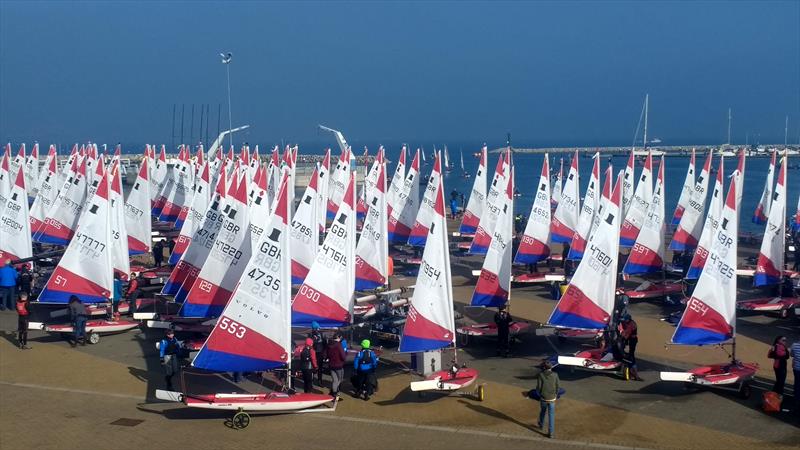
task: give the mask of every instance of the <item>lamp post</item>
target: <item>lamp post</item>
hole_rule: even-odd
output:
[[[222,60],[221,62],[226,66],[227,80],[227,94],[228,106],[229,126],[229,130],[232,130],[231,98],[230,81],[230,65],[232,57],[232,53],[228,52],[229,53],[220,53]],[[229,131],[229,145],[233,147],[232,137],[233,133]]]

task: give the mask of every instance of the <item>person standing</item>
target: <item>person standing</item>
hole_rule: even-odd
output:
[[[374,352],[370,348],[371,343],[368,339],[364,339],[361,343],[362,350],[356,355],[354,362],[354,367],[356,371],[356,397],[363,396],[364,401],[368,401],[374,393],[377,382],[375,371],[377,367],[378,359]]]
[[[16,309],[18,316],[18,344],[20,349],[29,349],[27,342],[29,319],[29,298],[27,292],[20,292],[19,297],[16,302]]]
[[[164,369],[166,385],[166,390],[173,391],[172,377],[180,371],[180,360],[183,343],[176,338],[173,330],[167,330],[165,334],[165,338],[160,341],[159,348],[161,363]]]
[[[6,259],[2,268],[0,268],[0,301],[0,311],[7,310],[5,309],[13,310],[15,307],[17,280],[18,280],[18,273],[12,264],[10,259]]]
[[[112,305],[112,321],[118,311],[119,307],[119,302],[121,301],[123,288],[122,287],[122,281],[119,274],[116,272],[114,272],[113,279]]]
[[[163,241],[159,240],[154,243],[152,250],[154,261],[156,267],[161,267],[163,260],[163,252],[164,246]]]
[[[71,347],[76,347],[79,342],[82,346],[86,346],[86,325],[88,314],[84,304],[82,302],[79,297],[72,295],[69,299],[69,307],[70,317],[73,327],[73,342],[71,342]]]
[[[173,238],[171,239],[169,239],[168,244],[167,244],[169,252],[169,253],[170,258],[172,254],[176,245],[175,239]]]
[[[300,353],[300,365],[304,386],[304,393],[310,393],[313,391],[313,376],[318,368],[318,363],[314,349],[314,340],[310,337],[306,339],[305,344]]]
[[[790,353],[793,359],[792,370],[793,368],[794,382],[794,396],[795,404],[794,411],[796,415],[800,415],[800,341],[798,341],[793,343],[790,349]]]
[[[536,378],[537,382],[537,388],[540,398],[540,412],[538,422],[538,428],[543,429],[544,425],[545,415],[548,415],[548,437],[553,439],[555,427],[555,404],[558,398],[558,394],[560,387],[560,381],[558,375],[552,371],[552,364],[548,361],[544,361],[541,366],[542,369]]]
[[[31,297],[34,280],[34,273],[30,269],[27,263],[22,265],[18,277],[18,286],[20,292],[25,292],[29,298]]]
[[[768,353],[768,357],[774,360],[773,365],[776,380],[772,390],[774,392],[781,396],[783,395],[787,372],[788,360],[790,357],[790,353],[786,343],[787,341],[785,336],[779,335],[775,339]]]
[[[327,340],[321,331],[320,326],[316,321],[312,321],[312,330],[309,334],[308,337],[313,340],[313,350],[315,354],[315,358],[318,364],[314,366],[317,370],[318,384],[322,387],[322,380],[323,376],[322,363],[325,358],[325,352],[327,345]]]
[[[125,297],[128,302],[129,306],[129,310],[132,314],[136,312],[136,302],[139,296],[143,292],[140,288],[140,278],[138,274],[134,272],[132,274],[127,288]]]
[[[330,395],[334,397],[334,399],[339,400],[339,392],[341,383],[344,378],[344,367],[346,356],[341,334],[337,332],[333,339],[333,343],[327,347],[326,352],[328,362],[331,372],[332,381]]]
[[[497,334],[498,338],[497,345],[497,355],[499,356],[508,357],[510,354],[509,345],[510,325],[512,321],[512,318],[508,312],[505,305],[500,307],[497,313],[495,314],[494,319],[497,329]]]
[[[623,314],[622,320],[619,326],[619,333],[623,349],[627,344],[628,350],[628,357],[630,361],[630,371],[633,378],[637,381],[644,381],[638,374],[638,367],[636,362],[635,353],[636,347],[638,343],[638,330],[636,322],[631,318],[630,314]]]

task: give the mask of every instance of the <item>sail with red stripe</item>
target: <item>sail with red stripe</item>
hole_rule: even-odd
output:
[[[573,157],[568,175],[561,194],[561,198],[555,211],[551,227],[551,238],[553,242],[570,244],[574,235],[577,225],[580,206],[579,178],[578,165],[578,152],[576,151]]]
[[[35,142],[30,153],[26,158],[24,162],[24,172],[27,196],[31,201],[35,198],[38,191],[39,181],[39,144]]]
[[[113,285],[113,268],[111,252],[111,217],[109,203],[109,179],[104,174],[93,197],[86,205],[86,212],[80,217],[75,234],[39,296],[38,301],[44,303],[67,303],[72,295],[78,296],[83,303],[107,302],[110,298]]]
[[[0,209],[0,264],[5,265],[6,260],[14,260],[32,257],[32,245],[29,216],[28,199],[25,183],[24,166],[18,170],[15,182],[9,193],[5,206]]]
[[[382,159],[377,168],[377,179],[368,201],[368,211],[355,252],[355,273],[356,277],[355,284],[355,290],[362,290],[375,289],[386,285],[388,277],[388,243],[386,189],[386,164]]]
[[[723,212],[723,207],[724,185],[723,181],[724,167],[724,157],[720,156],[715,184],[711,196],[706,217],[697,247],[694,252],[689,268],[685,276],[686,279],[694,280],[698,279],[704,267],[709,254],[708,250],[712,244],[711,240],[714,236]]]
[[[403,245],[408,242],[419,208],[419,177],[420,149],[417,149],[411,165],[405,177],[401,191],[398,193],[396,206],[389,215],[388,226],[388,238],[390,243]]]
[[[635,161],[635,154],[633,148],[630,153],[624,173],[623,181],[621,211],[623,218],[626,217],[632,204],[634,195]]]
[[[671,223],[673,225],[678,225],[688,204],[691,199],[695,184],[695,149],[692,147],[691,156],[684,183],[681,192]]]
[[[777,184],[772,196],[768,219],[757,262],[754,278],[754,286],[760,286],[772,285],[780,283],[783,274],[785,259],[786,215],[786,187],[788,183],[787,174],[787,158],[785,155],[781,161],[778,176]]]
[[[652,197],[641,228],[623,269],[623,273],[628,275],[659,272],[663,270],[665,251],[665,235],[664,180],[665,161],[663,154],[660,161],[658,175]]]
[[[427,227],[431,220],[434,214],[433,209],[435,205],[435,195],[441,180],[441,160],[439,152],[435,153],[433,169],[430,176],[413,226],[408,240],[408,244],[415,247],[424,247],[428,234]]]
[[[291,284],[302,284],[319,250],[319,233],[317,208],[318,170],[314,169],[310,181],[302,196],[296,211],[291,220],[290,245],[292,250],[291,267]]]
[[[556,175],[555,180],[552,187],[551,200],[551,211],[554,211],[557,207],[561,199],[562,195],[563,171],[563,158],[560,158],[559,166],[559,170]]]
[[[370,166],[369,170],[366,174],[362,188],[358,199],[357,210],[357,216],[360,222],[366,217],[368,207],[368,199],[374,196],[373,191],[377,182],[378,172],[378,167],[383,161],[383,156],[384,150],[382,145],[379,149],[376,157]],[[367,154],[366,147],[365,149],[365,163]]]
[[[487,193],[486,167],[487,163],[487,146],[484,145],[481,150],[479,164],[474,178],[472,190],[465,210],[462,219],[459,231],[462,235],[475,235],[481,219],[485,213]]]
[[[593,156],[594,163],[590,178],[584,196],[576,230],[573,236],[569,252],[567,258],[571,260],[580,260],[585,250],[586,244],[589,238],[592,224],[599,208],[600,200],[600,157],[598,151]]]
[[[621,219],[621,202],[623,174],[620,173],[597,229],[588,242],[586,251],[564,293],[550,317],[547,323],[552,326],[585,329],[605,329],[609,323],[615,302],[615,290],[617,279],[617,273],[619,242],[619,230]]]
[[[156,217],[160,216],[161,209],[166,199],[162,192],[168,180],[168,168],[166,158],[165,146],[162,144],[160,153],[153,166],[150,166],[152,172],[150,176],[151,184],[150,194],[153,196],[152,201],[152,214]]]
[[[330,220],[334,218],[345,195],[351,172],[349,158],[350,160],[350,149],[343,149],[335,167],[332,171],[329,181],[329,192],[327,208],[327,218]]]
[[[500,154],[498,160],[493,178],[488,190],[486,198],[485,210],[481,216],[471,244],[469,252],[473,254],[486,254],[491,241],[503,201],[506,184],[505,179],[506,171],[511,169],[510,148]]]
[[[218,234],[223,221],[223,209],[227,207],[226,190],[225,192],[226,180],[225,168],[221,168],[216,188],[211,201],[206,211],[199,217],[202,221],[200,225],[191,237],[185,249],[181,251],[182,255],[164,286],[161,293],[165,295],[173,295],[178,302],[182,302],[203,266]],[[179,238],[174,251],[178,251],[178,246],[185,242]],[[186,228],[188,221],[183,224]]]
[[[800,194],[798,197],[797,207],[792,225],[793,225],[793,229],[795,232],[800,231]]]
[[[471,306],[497,307],[505,305],[509,300],[512,271],[512,255],[514,215],[513,209],[514,189],[514,171],[511,167],[509,175],[503,180],[506,184],[497,221],[487,253],[471,301]]]
[[[182,225],[178,220],[182,211],[186,210],[191,200],[192,189],[193,169],[187,160],[188,150],[182,150],[178,161],[173,168],[171,176],[171,187],[165,201],[160,213],[157,217],[159,221],[166,222],[175,222],[175,227],[179,229]],[[183,213],[185,218],[186,212]]]
[[[43,224],[34,236],[35,240],[39,242],[66,246],[74,234],[85,203],[87,199],[86,164],[87,157],[74,159],[72,168],[54,203],[48,212]],[[77,159],[81,159],[80,164]]]
[[[9,144],[6,148],[6,150],[0,162],[0,208],[4,208],[10,194],[11,188],[11,176],[9,164],[9,157],[8,150]]]
[[[355,173],[351,173],[347,188],[335,217],[314,262],[311,267],[307,276],[294,298],[292,306],[292,326],[310,326],[315,320],[321,327],[342,327],[350,324],[352,320],[354,287],[355,281],[355,245],[356,237],[355,196]]]
[[[674,234],[669,248],[674,251],[689,251],[694,250],[697,246],[702,229],[703,222],[702,219],[705,211],[706,199],[706,194],[708,186],[711,166],[713,156],[713,152],[710,150],[703,168],[697,180],[691,197],[684,211],[680,222]]]
[[[327,205],[329,189],[330,167],[330,149],[328,148],[322,162],[317,167],[318,174],[317,199],[317,205],[316,207],[318,218],[317,222],[319,231],[323,233],[326,228],[327,222]]]
[[[549,180],[549,155],[545,153],[539,182],[536,186],[535,196],[528,219],[514,262],[518,264],[534,264],[548,258],[550,254],[549,241],[550,243],[551,204]]]
[[[772,200],[772,193],[774,178],[774,173],[776,161],[777,150],[773,150],[770,165],[767,174],[763,191],[752,218],[753,223],[762,225],[767,222],[770,212],[770,207]]]
[[[125,205],[124,213],[125,225],[128,232],[128,249],[130,255],[144,254],[150,252],[152,245],[152,227],[150,211],[150,187],[148,163],[149,158],[145,157],[142,161],[137,177],[128,195]]]
[[[111,229],[111,252],[112,264],[115,272],[119,275],[122,280],[127,280],[131,274],[128,241],[128,234],[125,219],[124,194],[119,165],[120,163],[118,159],[113,159],[113,164],[109,171],[109,175],[111,179],[111,189],[109,198]]]
[[[621,240],[620,244],[624,247],[632,247],[635,243],[644,221],[651,202],[653,197],[652,166],[652,152],[648,151],[644,166],[635,189],[632,201],[629,207],[620,232]]]
[[[254,246],[257,244],[270,217],[272,208],[268,201],[268,179],[266,169],[260,165],[256,169],[248,197],[249,209],[248,207],[251,232],[251,241]]]
[[[216,371],[251,372],[275,369],[289,364],[292,349],[291,328],[291,281],[290,267],[291,252],[289,240],[287,178],[283,179],[276,198],[274,211],[269,218],[237,285],[229,301],[203,346],[192,362],[193,367]]]
[[[732,177],[720,220],[712,238],[705,265],[672,338],[674,344],[699,345],[722,344],[734,338],[737,300],[736,283],[738,224],[736,208],[736,190],[737,177]]]
[[[392,209],[396,207],[399,199],[399,195],[402,191],[406,172],[406,166],[407,146],[404,144],[401,149],[400,156],[388,189],[386,198],[387,204],[387,215],[391,215]]]
[[[47,213],[55,202],[58,194],[58,173],[55,146],[51,146],[46,165],[43,169],[43,173],[40,177],[40,182],[36,197],[30,210],[30,229],[34,235],[43,224]]]
[[[434,213],[429,223],[424,226],[428,233],[421,264],[399,345],[398,352],[419,352],[441,349],[455,344],[455,332],[452,281],[444,202],[444,185],[440,183],[435,194]]]
[[[218,317],[227,303],[251,256],[252,244],[250,237],[249,215],[247,201],[247,179],[243,175],[237,185],[230,186],[236,189],[222,211],[223,221],[210,251],[196,279],[189,290],[181,311],[182,315],[188,317]]]

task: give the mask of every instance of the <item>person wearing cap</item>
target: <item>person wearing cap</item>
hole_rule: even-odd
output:
[[[330,395],[337,399],[340,399],[339,394],[340,384],[344,377],[344,367],[346,355],[341,335],[338,331],[333,339],[333,343],[326,348],[326,358],[331,371],[331,375],[332,379]]]
[[[543,429],[546,414],[548,417],[548,437],[553,439],[555,427],[555,404],[557,400],[560,387],[560,381],[558,376],[552,369],[552,364],[546,360],[541,363],[541,372],[536,376],[537,385],[536,389],[540,397],[540,412],[538,422],[538,428]]]
[[[174,331],[170,329],[166,331],[165,338],[160,341],[159,348],[161,363],[164,369],[166,385],[167,390],[173,391],[172,377],[180,371],[180,354],[184,344],[176,338]]]
[[[630,361],[630,368],[631,376],[637,381],[644,381],[639,375],[635,356],[635,352],[638,341],[638,331],[636,322],[631,317],[631,315],[626,313],[622,317],[622,319],[618,327],[619,334],[623,349],[627,344],[628,350],[628,358]]]
[[[510,353],[509,344],[510,329],[510,325],[513,319],[507,311],[507,307],[504,305],[499,307],[498,311],[493,318],[497,328],[497,335],[498,339],[497,344],[497,356],[509,357]]]
[[[327,340],[321,331],[320,326],[317,321],[312,321],[311,325],[312,329],[307,338],[313,339],[313,350],[315,354],[316,361],[319,363],[316,369],[318,381],[318,385],[322,386],[322,380],[323,376],[322,363],[325,358],[327,344]]]
[[[364,339],[361,343],[362,350],[359,351],[354,361],[354,367],[356,371],[355,381],[356,397],[363,396],[364,401],[368,401],[374,393],[377,382],[375,371],[377,367],[378,359],[374,352],[370,349],[371,343],[368,339]]]
[[[305,344],[301,350],[299,355],[300,365],[304,386],[304,392],[309,393],[313,391],[313,375],[319,368],[316,352],[314,350],[314,340],[310,337],[305,339]]]

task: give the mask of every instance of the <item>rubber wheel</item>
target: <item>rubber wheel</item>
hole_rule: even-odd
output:
[[[97,344],[100,340],[100,336],[98,333],[94,332],[93,332],[89,334],[88,338],[88,342],[91,344]]]
[[[752,389],[749,383],[744,383],[741,387],[738,393],[741,398],[743,399],[747,399],[751,396],[752,392]]]
[[[485,398],[485,386],[483,385],[479,385],[477,389],[477,397],[478,401],[483,402]]]
[[[238,429],[243,429],[249,426],[251,420],[249,414],[245,412],[238,412],[232,417],[232,422],[233,428]]]
[[[786,319],[790,317],[790,310],[788,309],[784,309],[780,311],[780,318],[782,319]]]

